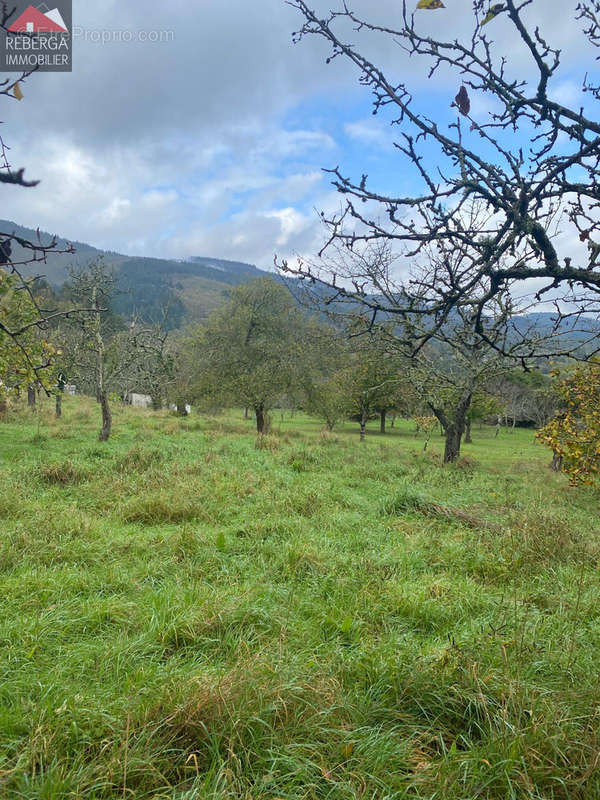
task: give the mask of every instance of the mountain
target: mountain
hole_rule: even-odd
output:
[[[201,321],[225,301],[232,287],[262,277],[270,277],[285,283],[297,296],[299,287],[297,280],[262,270],[251,264],[203,256],[191,256],[184,260],[174,260],[129,256],[110,251],[105,251],[80,242],[72,242],[76,252],[72,255],[48,254],[47,263],[35,263],[24,270],[25,275],[42,275],[56,289],[68,280],[70,268],[81,268],[100,256],[115,270],[120,292],[114,304],[114,310],[128,318],[136,316],[148,322],[166,321],[167,327],[174,329],[190,322]],[[538,312],[514,318],[513,323],[516,334],[524,334],[532,326],[540,336],[559,335],[562,340],[562,347],[584,344],[592,336],[600,336],[600,324],[591,317],[576,323],[566,319],[555,332],[552,313]],[[53,238],[50,234],[29,229],[10,221],[0,220],[0,232],[49,245]],[[13,257],[17,260],[25,260],[27,251],[13,243]],[[58,250],[67,248],[67,239],[56,237]],[[348,311],[352,306],[344,305],[343,310]]]
[[[53,287],[58,288],[68,280],[70,269],[82,268],[100,256],[115,271],[120,292],[113,309],[126,317],[137,316],[149,322],[162,319],[166,308],[168,328],[178,328],[184,323],[202,320],[215,308],[223,303],[232,287],[259,278],[273,275],[250,264],[215,258],[195,256],[183,261],[130,256],[96,248],[84,243],[73,241],[74,254],[49,254],[46,262],[28,265],[23,271],[26,276],[42,275]],[[13,235],[48,246],[53,238],[52,234],[23,227],[11,221],[0,220],[0,232]],[[29,252],[13,242],[13,256],[15,260],[25,260]],[[65,250],[69,242],[62,237],[56,236],[57,250]]]

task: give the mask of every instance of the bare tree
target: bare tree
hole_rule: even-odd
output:
[[[412,382],[425,405],[439,421],[445,437],[444,463],[455,462],[460,456],[463,435],[470,442],[470,430],[474,409],[474,401],[488,383],[509,368],[510,362],[473,330],[472,325],[459,315],[453,322],[437,329],[436,334],[425,347],[412,352],[410,374]],[[486,336],[500,345],[503,339],[502,320],[497,320],[486,327]]]
[[[112,429],[111,394],[124,395],[136,388],[150,386],[157,369],[156,362],[167,363],[166,334],[154,327],[140,327],[134,319],[127,327],[123,320],[111,312],[111,305],[117,293],[115,275],[106,266],[101,258],[89,264],[88,268],[72,273],[69,290],[73,302],[88,306],[89,310],[81,311],[60,328],[56,337],[60,344],[64,371],[78,380],[83,387],[94,392],[101,409],[102,424],[99,436],[101,441],[108,441]]]
[[[395,353],[395,359],[387,362],[392,371],[384,380],[369,371],[365,374],[365,411],[393,408],[398,402],[398,390],[407,384],[420,398],[421,405],[438,419],[445,436],[445,463],[459,459],[462,439],[468,426],[473,398],[491,379],[504,373],[515,364],[504,354],[522,353],[523,344],[535,348],[535,335],[530,332],[526,340],[522,329],[517,335],[513,325],[513,304],[508,293],[498,294],[488,305],[488,314],[482,318],[480,331],[473,327],[470,308],[459,305],[439,320],[426,303],[418,314],[404,308],[404,294],[395,294],[379,284],[379,293],[366,294],[358,305],[353,293],[333,291],[324,294],[317,280],[313,293],[314,302],[322,305],[332,317],[346,319],[352,337],[366,337],[379,342],[383,353]],[[332,244],[324,269],[333,272],[333,282],[353,280],[358,273],[391,276],[397,263],[389,242],[377,239],[348,248],[338,242]],[[431,271],[459,272],[469,264],[471,249],[467,246],[454,250],[445,242],[430,244],[424,251]],[[313,268],[323,269],[323,257]],[[373,351],[373,344],[357,350]],[[363,430],[367,417],[363,417]]]
[[[304,20],[294,39],[317,35],[331,47],[330,60],[344,58],[358,70],[360,82],[373,92],[373,114],[391,110],[398,137],[396,147],[405,171],[411,168],[419,189],[407,196],[383,194],[372,188],[367,175],[348,177],[338,168],[327,170],[345,201],[339,213],[323,217],[328,229],[328,246],[335,242],[353,251],[363,241],[390,242],[413,268],[410,275],[392,275],[369,264],[341,282],[332,270],[319,271],[305,262],[281,264],[289,273],[323,283],[338,298],[350,298],[367,306],[372,313],[426,315],[430,330],[445,326],[454,309],[462,309],[481,337],[487,338],[486,321],[497,297],[516,299],[527,293],[530,279],[537,280],[534,296],[520,302],[522,311],[528,302],[544,300],[554,303],[556,331],[578,324],[596,348],[596,333],[582,315],[600,312],[600,126],[593,108],[572,107],[555,99],[561,52],[526,21],[526,9],[542,6],[542,0],[508,0],[493,7],[490,24],[482,25],[490,6],[487,0],[473,0],[471,36],[447,41],[429,35],[427,28],[432,12],[410,12],[402,1],[400,25],[393,27],[369,21],[352,10],[350,0],[344,0],[340,10],[318,15],[304,0],[287,0]],[[456,96],[448,98],[457,113],[450,127],[418,110],[419,91],[403,76],[399,79],[365,56],[359,41],[364,36],[390,39],[427,69],[430,77],[440,72],[455,76]],[[582,25],[581,47],[600,47],[600,0],[581,0],[571,12]],[[515,47],[520,47],[529,62],[517,72],[490,36],[500,15],[512,26]],[[432,241],[465,252],[460,263],[429,259],[427,251]],[[582,352],[581,343],[555,336],[545,353]],[[485,119],[471,111],[471,97],[485,94],[494,108]],[[600,87],[583,76],[581,82],[588,107],[600,99]],[[558,230],[588,245],[575,253],[557,241]],[[521,356],[532,354],[531,338],[524,335]],[[452,14],[440,4],[434,14]],[[507,340],[515,353],[515,338]]]

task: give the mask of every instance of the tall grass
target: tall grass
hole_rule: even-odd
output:
[[[235,411],[216,420],[194,417],[189,420],[116,408],[114,439],[99,447],[94,402],[67,398],[62,421],[53,420],[48,405],[37,420],[17,410],[0,427],[0,578],[0,797],[15,800],[158,798],[166,800],[321,800],[474,800],[595,800],[600,797],[598,568],[600,533],[597,498],[590,489],[573,489],[546,468],[547,454],[528,432],[474,432],[475,444],[465,447],[466,462],[453,469],[440,466],[441,441],[434,437],[426,454],[407,423],[384,437],[373,431],[362,446],[351,423],[324,437],[319,423],[297,414],[257,443],[251,424]]]

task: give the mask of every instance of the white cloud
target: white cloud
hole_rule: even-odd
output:
[[[371,117],[344,124],[344,131],[348,137],[364,144],[370,147],[381,149],[391,149],[393,146],[393,128],[383,120],[375,117]]]
[[[325,67],[326,45],[314,36],[293,47],[290,36],[302,20],[283,0],[207,0],[193,4],[186,0],[171,0],[165,22],[164,6],[137,0],[105,0],[101,3],[77,3],[76,24],[87,29],[120,28],[133,30],[174,28],[174,42],[161,44],[103,45],[76,41],[74,74],[37,74],[24,84],[25,99],[20,103],[3,102],[3,135],[12,147],[11,161],[43,181],[35,190],[8,189],[5,217],[104,247],[139,254],[183,257],[195,253],[238,258],[269,266],[274,249],[283,248],[288,255],[317,247],[322,234],[315,210],[340,202],[320,168],[344,161],[343,141],[336,143],[328,130],[329,107],[341,99],[367,98],[367,90],[357,86],[357,70],[340,58]],[[442,72],[431,83],[421,61],[409,59],[393,38],[360,34],[365,51],[388,70],[392,81],[410,80],[427,96],[427,89],[455,88]],[[580,28],[561,0],[537,0],[525,10],[551,40],[563,47],[567,67],[587,56],[574,47]],[[399,132],[377,117],[346,122],[343,134],[371,150],[386,153]],[[445,12],[418,15],[423,29],[451,38],[466,36],[465,14]],[[524,62],[523,49],[504,19],[498,18],[486,30],[498,40],[500,52],[510,54],[508,68],[518,73]],[[397,0],[353,0],[352,5],[376,21],[401,26],[401,3]],[[562,77],[554,96],[576,103],[580,90],[572,73]],[[490,108],[486,98],[472,94],[473,109],[482,115]],[[327,10],[332,0],[313,0],[318,13]],[[315,97],[324,109],[312,114],[310,104]],[[345,32],[350,42],[360,36],[350,29]],[[287,119],[292,109],[298,114],[294,125]]]

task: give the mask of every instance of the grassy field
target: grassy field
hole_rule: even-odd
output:
[[[52,420],[50,403],[38,417],[25,411],[0,424],[0,575],[0,798],[35,800],[146,798],[166,800],[295,800],[533,798],[600,799],[600,641],[598,496],[590,490],[569,488],[566,479],[548,470],[549,455],[528,430],[494,436],[494,429],[477,430],[459,465],[441,468],[441,440],[436,434],[427,453],[406,422],[384,437],[373,431],[361,446],[356,425],[325,436],[315,420],[274,416],[274,434],[260,441],[238,412],[214,419],[117,409],[114,438],[105,446],[97,443],[98,412],[92,401],[67,400],[63,420]]]

